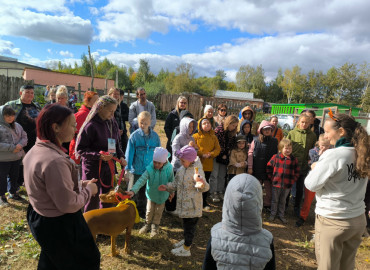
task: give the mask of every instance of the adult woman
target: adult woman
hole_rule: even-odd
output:
[[[224,121],[227,115],[227,107],[226,105],[222,103],[223,104],[218,105],[217,109],[218,113],[217,116],[214,117],[215,121],[215,123],[216,127],[223,124]]]
[[[55,103],[45,107],[40,113],[37,120],[37,140],[35,145],[27,154],[23,161],[24,167],[24,180],[30,203],[27,212],[27,219],[31,231],[41,248],[38,269],[99,269],[100,261],[100,254],[89,229],[80,210],[91,197],[97,193],[96,179],[79,182],[77,166],[67,158],[68,156],[62,151],[61,144],[70,141],[74,136],[76,124],[73,113],[67,108]]]
[[[64,85],[59,85],[56,92],[56,103],[58,103],[63,106],[65,106],[71,109],[74,113],[76,112],[76,108],[74,103],[69,101],[68,98],[68,90],[66,86]]]
[[[99,97],[97,93],[92,91],[86,91],[84,95],[84,98],[83,103],[77,113],[75,113],[76,123],[77,123],[75,136],[74,137],[70,143],[69,148],[69,154],[72,159],[78,164],[80,164],[80,159],[76,159],[75,154],[76,137],[79,132],[80,129],[88,115],[92,107],[95,103]]]
[[[214,159],[213,168],[210,178],[210,197],[213,202],[218,202],[223,199],[223,195],[225,188],[225,179],[227,171],[227,166],[229,163],[229,156],[231,151],[234,147],[236,143],[236,135],[238,123],[238,119],[235,115],[231,115],[226,117],[223,125],[218,126],[215,130],[215,135],[217,136],[220,146],[221,150],[219,155]]]
[[[278,140],[278,144],[282,139],[284,137],[283,132],[281,128],[278,128],[278,117],[275,115],[274,115],[270,117],[270,123],[274,125],[275,126],[274,130],[272,134],[272,136]]]
[[[171,148],[172,143],[171,140],[174,129],[179,126],[180,122],[180,112],[187,109],[187,101],[186,97],[182,96],[180,96],[177,100],[177,101],[175,109],[170,112],[167,117],[165,123],[164,129],[166,134],[167,140],[166,148],[172,155],[172,146]]]
[[[75,154],[77,159],[81,155],[82,165],[82,169],[83,179],[98,178],[100,180],[97,184],[100,193],[107,193],[111,187],[111,171],[108,163],[112,158],[115,153],[125,167],[126,163],[123,157],[124,155],[120,147],[120,136],[117,122],[113,119],[115,110],[116,112],[117,102],[115,99],[106,95],[99,98],[92,108],[80,130],[77,137],[76,142]],[[96,196],[91,198],[85,207],[85,211],[99,208],[99,197]],[[109,154],[101,154],[100,151],[109,152]],[[102,160],[100,169],[100,160]]]
[[[335,114],[324,123],[325,136],[335,148],[330,149],[323,153],[318,162],[313,164],[313,169],[305,180],[306,188],[316,193],[316,197],[315,246],[315,251],[318,265],[318,269],[354,269],[356,252],[361,242],[361,237],[364,231],[366,224],[364,212],[365,207],[364,202],[366,187],[370,173],[370,155],[369,138],[364,128],[352,117],[345,114]]]

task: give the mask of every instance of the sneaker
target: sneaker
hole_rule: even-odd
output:
[[[149,224],[145,224],[139,231],[139,234],[144,234],[148,232],[150,228]]]
[[[7,206],[10,204],[8,202],[6,196],[1,196],[0,201],[0,207]]]
[[[9,199],[20,201],[23,201],[24,200],[23,197],[22,197],[16,193],[14,194],[10,194],[9,192]]]
[[[296,222],[295,226],[298,227],[300,227],[304,224],[305,220],[304,219],[300,217]]]
[[[284,217],[279,216],[280,222],[281,220],[283,224],[287,224],[288,222],[286,218]]]
[[[190,250],[186,250],[184,247],[184,245],[182,245],[179,247],[171,250],[171,253],[176,256],[189,257],[191,256],[191,254]]]
[[[224,194],[221,192],[218,193],[218,197],[222,202],[224,199]]]
[[[151,232],[150,236],[151,238],[155,236],[159,233],[159,225],[153,224],[151,226]]]
[[[216,192],[212,194],[211,193],[210,198],[212,201],[212,202],[216,203],[221,201],[220,200],[217,193]]]
[[[180,241],[175,243],[173,246],[175,249],[179,247],[184,245],[185,240],[184,239]]]
[[[274,221],[275,220],[275,216],[274,215],[270,215],[269,220],[270,221]]]

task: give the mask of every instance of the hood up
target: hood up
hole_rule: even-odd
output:
[[[243,113],[244,112],[248,110],[252,112],[251,122],[254,121],[255,117],[255,113],[253,109],[251,108],[253,107],[247,106],[243,108],[241,112],[241,116]]]
[[[225,230],[237,235],[250,235],[259,232],[262,228],[262,219],[261,215],[263,203],[262,198],[262,189],[260,183],[253,175],[245,174],[240,174],[234,177],[229,183],[226,190],[223,206],[222,221],[222,228]]]
[[[189,136],[189,137],[195,133],[197,125],[197,122],[193,119],[189,118],[185,117],[187,118],[183,118],[180,122],[180,134],[184,135]],[[189,126],[192,121],[194,125],[193,131],[190,135],[189,132]]]

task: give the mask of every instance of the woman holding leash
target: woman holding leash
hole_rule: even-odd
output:
[[[38,116],[36,125],[37,133],[37,140],[35,145],[27,154],[23,161],[24,167],[24,180],[30,203],[27,212],[27,219],[31,231],[41,248],[38,269],[99,269],[100,261],[100,254],[80,209],[97,193],[96,179],[88,181],[79,181],[78,168],[65,152],[61,145],[71,140],[75,134],[76,126],[75,118],[71,110],[58,104],[52,104],[45,107]]]

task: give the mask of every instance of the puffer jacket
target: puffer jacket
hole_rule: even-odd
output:
[[[198,133],[193,134],[193,138],[194,138],[198,148],[198,152],[197,153],[200,158],[203,168],[204,171],[212,171],[213,169],[213,159],[219,155],[220,151],[220,146],[217,138],[215,134],[214,130],[211,129],[209,132],[204,132],[201,127],[200,123],[203,118],[198,122]],[[203,158],[202,155],[206,153],[211,153],[211,157],[209,158]]]
[[[288,133],[287,138],[291,140],[292,142],[292,153],[298,160],[299,166],[301,170],[301,174],[307,173],[309,170],[308,161],[309,155],[308,157],[309,151],[309,150],[313,148],[315,145],[317,138],[314,132],[312,132],[309,128],[305,130],[304,129],[300,129],[296,127]]]
[[[138,179],[134,185],[131,190],[136,194],[142,186],[143,187],[146,183],[146,196],[149,200],[154,202],[158,204],[164,204],[169,197],[169,193],[165,191],[159,191],[158,188],[161,185],[165,185],[174,180],[173,167],[169,162],[165,163],[162,168],[158,170],[154,168],[152,161],[146,168],[146,170],[142,176]]]
[[[168,184],[166,189],[170,192],[177,190],[177,194],[176,209],[178,212],[180,218],[188,218],[201,217],[202,215],[203,201],[202,192],[205,192],[209,190],[209,185],[206,181],[203,189],[195,189],[195,182],[193,178],[196,166],[198,169],[199,173],[204,180],[205,177],[201,162],[198,157],[188,168],[182,167],[177,171],[174,182]]]
[[[174,139],[172,143],[172,148],[173,154],[172,161],[171,163],[173,167],[175,172],[181,167],[181,163],[179,158],[176,155],[176,151],[181,149],[184,146],[188,145],[190,141],[196,142],[192,136],[193,135],[195,131],[197,126],[197,122],[193,119],[189,118],[183,118],[180,122],[180,132]],[[193,131],[190,135],[189,133],[189,126],[191,122],[193,122],[194,128],[193,127]]]
[[[245,106],[241,111],[241,119],[239,121],[239,132],[241,131],[241,127],[243,120],[247,120],[243,118],[243,112],[247,111],[248,110],[252,112],[252,115],[250,120],[249,120],[251,123],[251,132],[253,136],[255,136],[257,135],[258,127],[259,126],[257,122],[255,122],[255,119],[256,115],[254,111],[251,106]]]
[[[1,106],[0,109],[0,162],[15,161],[20,159],[25,156],[25,152],[23,149],[17,153],[13,153],[14,150],[17,144],[21,144],[24,148],[27,144],[27,134],[23,129],[21,125],[15,122],[15,129],[11,128],[11,127],[5,120],[3,116],[3,110],[4,106]]]
[[[273,238],[272,234],[267,230],[262,228],[262,219],[261,215],[263,202],[262,201],[262,189],[258,180],[253,176],[246,174],[239,174],[230,181],[226,190],[223,207],[222,218],[222,222],[215,224],[211,230],[211,252],[212,256],[217,263],[217,269],[231,269],[235,270],[242,269],[263,269],[273,256],[271,249]]]

